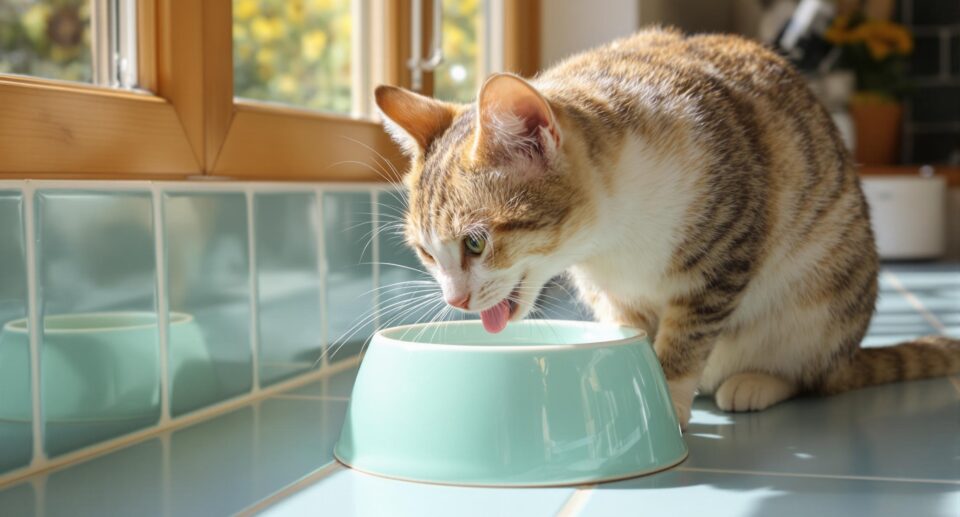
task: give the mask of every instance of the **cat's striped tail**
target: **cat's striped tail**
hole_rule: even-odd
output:
[[[960,341],[943,336],[926,336],[915,340],[888,347],[860,348],[847,360],[840,363],[826,374],[819,390],[825,394],[833,394],[878,384],[943,376],[960,373]]]

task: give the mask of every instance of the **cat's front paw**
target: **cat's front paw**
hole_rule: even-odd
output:
[[[697,377],[692,376],[678,379],[668,380],[668,387],[675,411],[682,431],[686,431],[688,425],[691,417],[692,407],[692,403],[696,392],[698,381]]]

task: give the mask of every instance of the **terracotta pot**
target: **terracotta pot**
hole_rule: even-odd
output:
[[[855,100],[850,103],[849,110],[854,122],[856,139],[855,152],[856,163],[868,165],[888,165],[896,163],[899,157],[901,124],[903,108],[900,103],[888,102],[859,102]]]

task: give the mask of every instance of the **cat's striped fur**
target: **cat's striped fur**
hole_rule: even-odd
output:
[[[686,37],[677,31],[654,29],[568,59],[528,83],[504,74],[488,81],[475,104],[462,106],[435,102],[395,88],[381,87],[376,94],[387,126],[413,157],[406,183],[411,191],[406,235],[447,292],[466,293],[469,310],[483,310],[507,296],[516,303],[513,320],[525,316],[543,283],[566,270],[598,319],[642,327],[652,335],[682,422],[686,423],[695,389],[714,394],[721,409],[758,410],[801,392],[835,393],[872,384],[960,372],[960,342],[935,336],[885,349],[860,349],[877,297],[878,261],[866,205],[853,164],[831,120],[795,70],[781,58],[757,44],[734,36],[708,35]],[[489,249],[480,257],[467,257],[460,243],[465,235],[478,233],[489,238]]]

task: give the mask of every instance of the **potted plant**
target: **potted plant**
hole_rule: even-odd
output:
[[[913,49],[913,40],[909,31],[901,25],[885,20],[869,18],[859,11],[849,16],[837,16],[824,35],[825,39],[836,47],[839,53],[838,66],[852,71],[856,78],[856,93],[851,97],[849,110],[855,126],[856,138],[855,158],[860,164],[877,165],[887,165],[895,163],[899,153],[900,131],[903,110],[901,100],[906,88],[906,61]]]

